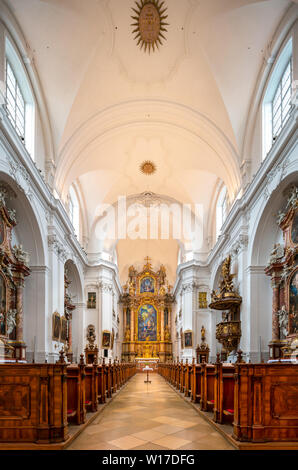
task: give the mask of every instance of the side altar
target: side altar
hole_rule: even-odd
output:
[[[140,273],[132,265],[129,269],[129,275],[127,284],[123,288],[123,294],[120,300],[123,306],[124,332],[124,340],[122,346],[122,359],[129,362],[141,359],[155,361],[159,359],[162,363],[172,360],[171,324],[172,308],[174,301],[174,297],[171,292],[171,288],[166,279],[166,272],[165,268],[162,264],[157,272],[153,271],[150,261],[150,258],[146,258],[146,263]]]

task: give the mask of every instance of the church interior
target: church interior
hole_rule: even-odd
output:
[[[298,0],[0,0],[0,450],[247,450],[298,449]]]

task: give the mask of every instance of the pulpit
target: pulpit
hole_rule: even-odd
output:
[[[231,256],[228,256],[223,263],[221,271],[221,279],[218,292],[212,291],[212,301],[209,306],[211,309],[223,311],[228,311],[227,313],[223,313],[223,321],[216,326],[216,339],[223,345],[225,356],[237,350],[241,337],[240,306],[242,302],[242,299],[234,287],[233,282],[234,274],[231,274]]]

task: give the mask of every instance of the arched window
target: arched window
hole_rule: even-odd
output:
[[[6,71],[5,77],[6,81],[5,85],[6,97],[6,108],[8,117],[16,132],[31,156],[34,160],[35,117],[35,107],[32,92],[23,66],[15,49],[9,39],[6,36],[5,47],[6,59],[5,63]]]
[[[227,216],[228,208],[228,199],[227,188],[224,186],[221,190],[217,201],[216,210],[216,240],[217,240],[220,234],[222,226]]]
[[[263,102],[263,160],[271,149],[273,144],[278,137],[282,129],[285,125],[290,115],[291,107],[292,85],[292,39],[290,39],[281,53],[274,68],[267,87]]]
[[[69,192],[69,202],[68,206],[69,210],[69,216],[71,221],[74,228],[75,233],[78,239],[80,238],[80,210],[78,198],[75,189],[71,185]]]

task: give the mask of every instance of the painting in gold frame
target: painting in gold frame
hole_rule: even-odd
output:
[[[190,330],[186,330],[183,335],[184,337],[184,347],[185,349],[194,347],[193,346],[193,332]]]
[[[59,313],[58,312],[54,312],[52,318],[52,337],[53,341],[60,341],[61,327],[61,318]]]
[[[111,332],[107,330],[104,330],[102,333],[102,348],[105,349],[110,349],[111,347]]]
[[[199,292],[199,308],[202,309],[207,309],[208,307],[207,296],[207,292]]]
[[[87,307],[89,309],[96,309],[96,292],[88,292],[88,296]]]
[[[298,267],[296,267],[290,277],[288,286],[289,320],[289,335],[298,335]]]
[[[298,245],[298,210],[296,210],[291,225],[291,229],[290,234],[291,240],[293,245]]]
[[[112,329],[111,344],[111,348],[113,351],[114,343],[115,335],[114,328]]]
[[[60,340],[62,343],[66,343],[68,334],[68,324],[67,320],[64,316],[62,317],[61,318],[61,329]]]

